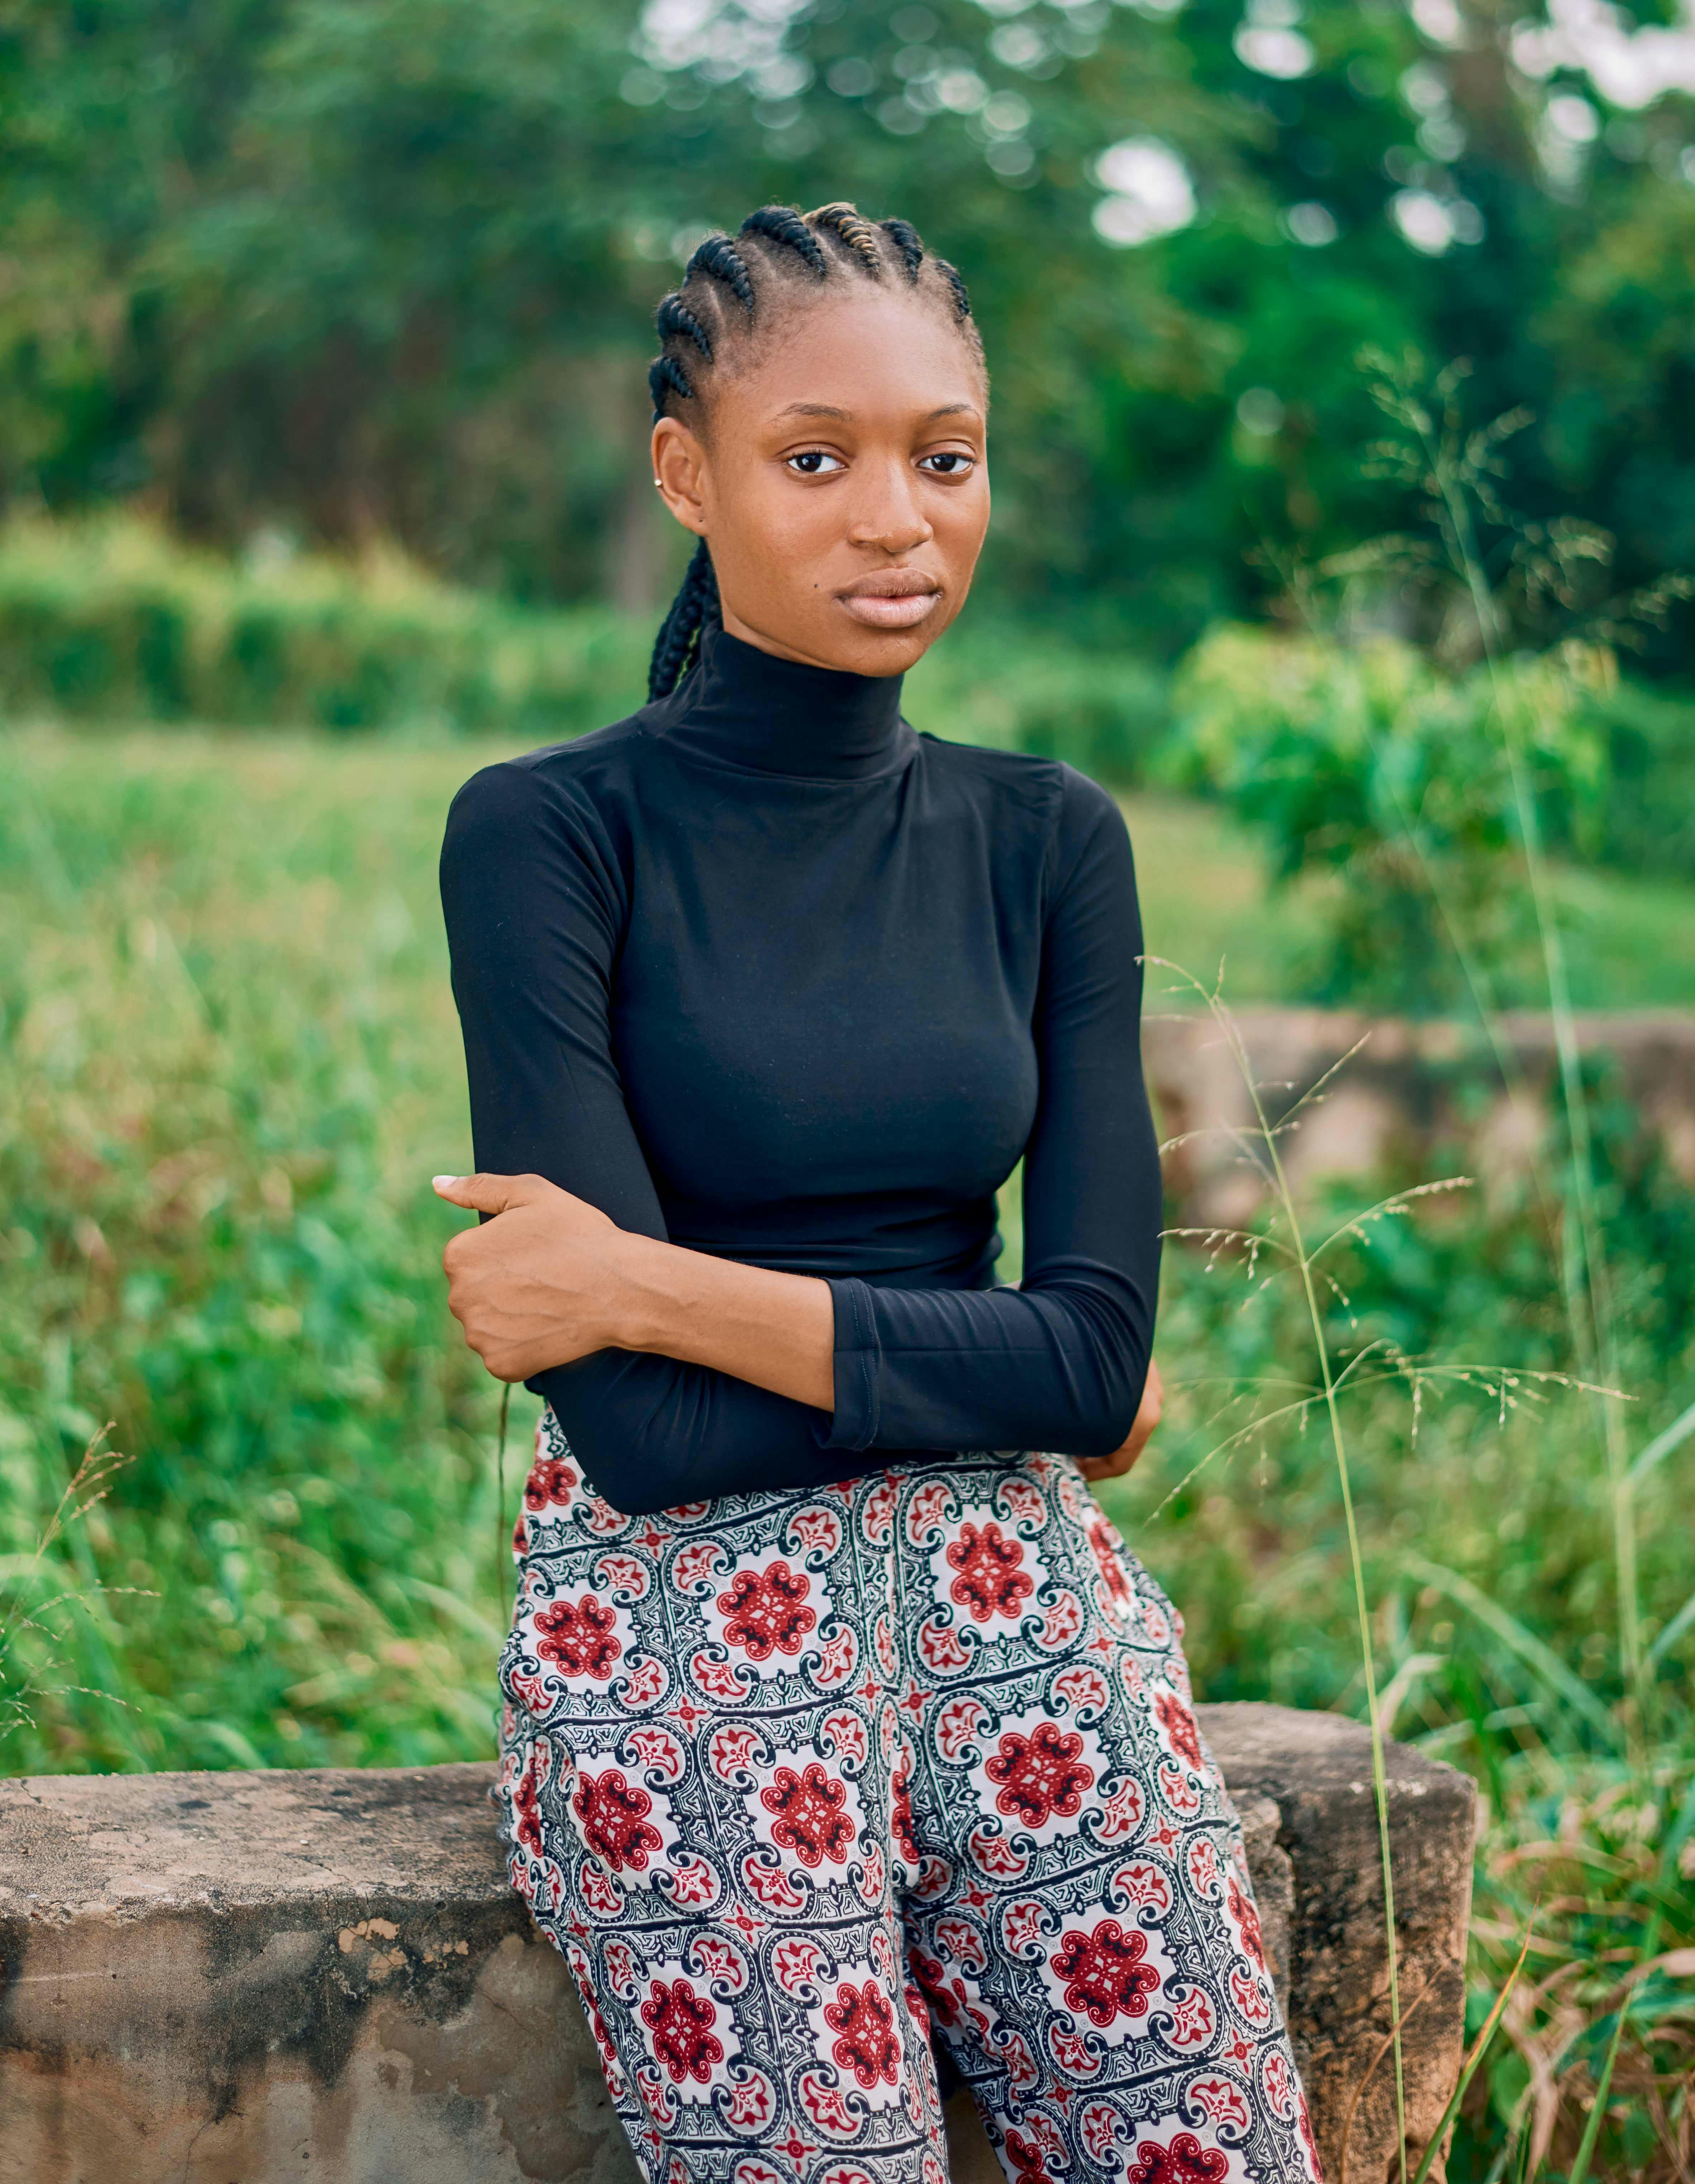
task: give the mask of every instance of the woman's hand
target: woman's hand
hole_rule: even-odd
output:
[[[1151,1361],[1142,1396],[1129,1435],[1118,1449],[1105,1457],[1079,1458],[1079,1468],[1085,1478],[1093,1480],[1121,1476],[1128,1473],[1139,1458],[1163,1414],[1163,1384],[1157,1363]]]
[[[538,1176],[477,1175],[433,1178],[438,1195],[456,1206],[499,1217],[452,1235],[443,1253],[450,1310],[462,1324],[467,1343],[496,1378],[515,1383],[616,1343],[611,1308],[622,1287],[623,1250],[633,1240],[599,1211]]]
[[[498,1217],[449,1239],[443,1253],[450,1309],[491,1374],[515,1382],[603,1350],[646,1351],[713,1368],[823,1411],[834,1409],[834,1305],[827,1282],[740,1264],[622,1230],[599,1210],[535,1174],[434,1178],[438,1195],[454,1205]]]

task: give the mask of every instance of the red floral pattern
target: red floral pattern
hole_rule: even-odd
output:
[[[538,1858],[545,1856],[539,1801],[539,1774],[537,1752],[532,1751],[510,1793],[515,1816],[514,1827],[516,1842]]]
[[[958,2022],[959,2014],[956,1999],[951,1989],[949,1971],[940,1960],[916,1947],[908,1949],[908,1961],[914,1978],[932,2014],[939,2024],[951,2027]]]
[[[1013,2168],[1016,2184],[1048,2184],[1048,2171],[1041,2148],[1014,2130],[1009,2130],[1003,2139],[1005,2153]]]
[[[583,1771],[571,1803],[588,1847],[616,1872],[645,1870],[651,1853],[661,1850],[663,1839],[645,1817],[654,1810],[652,1797],[638,1785],[631,1783],[622,1769],[614,1767],[596,1776]]]
[[[534,1515],[541,1513],[550,1505],[563,1508],[569,1505],[577,1483],[572,1467],[558,1457],[539,1457],[527,1478],[523,1491],[525,1507]]]
[[[1017,1539],[1006,1537],[998,1524],[989,1520],[979,1528],[969,1520],[962,1524],[959,1537],[947,1544],[946,1562],[957,1574],[949,1590],[953,1602],[966,1607],[974,1622],[985,1623],[996,1614],[1013,1618],[1034,1589],[1033,1579],[1023,1570],[1023,1547]]]
[[[1263,1971],[1266,1967],[1262,1925],[1256,1905],[1242,1891],[1235,1877],[1231,1875],[1228,1883],[1228,1904],[1230,1915],[1239,1926],[1244,1951]]]
[[[1107,1919],[1090,1931],[1074,1930],[1065,1933],[1061,1951],[1051,1960],[1053,1971],[1066,1983],[1064,2001],[1069,2008],[1084,2012],[1096,2028],[1106,2029],[1120,2014],[1134,2020],[1147,2014],[1147,1996],[1160,1986],[1159,1974],[1144,1961],[1147,1954],[1146,1936],[1138,1930],[1124,1930],[1117,1919]]]
[[[697,1995],[690,1981],[680,1976],[673,1981],[655,1981],[640,2009],[640,2019],[652,2034],[655,2054],[675,2085],[691,2078],[702,2086],[710,2082],[715,2067],[724,2060],[724,2047],[716,2033],[716,2012],[710,1997]]]
[[[560,1600],[538,1610],[533,1620],[538,1636],[537,1652],[541,1660],[557,1663],[567,1676],[586,1676],[603,1682],[610,1679],[622,1655],[615,1634],[615,1618],[612,1610],[589,1594],[579,1601]]]
[[[1029,1827],[1040,1827],[1051,1817],[1071,1818],[1080,1810],[1082,1794],[1093,1785],[1093,1771],[1080,1762],[1084,1743],[1081,1736],[1050,1722],[1038,1724],[1030,1736],[1010,1731],[1002,1736],[996,1752],[986,1763],[985,1772],[991,1781],[1001,1786],[995,1808],[1003,1814],[1018,1817]]]
[[[789,1766],[778,1767],[772,1784],[760,1794],[764,1810],[776,1816],[771,1836],[778,1846],[794,1851],[806,1867],[815,1869],[826,1858],[837,1864],[845,1861],[856,1839],[854,1826],[843,1808],[846,1801],[845,1786],[815,1762],[808,1763],[800,1774]]]
[[[1191,1767],[1200,1770],[1204,1764],[1196,1723],[1191,1712],[1180,1697],[1168,1691],[1158,1691],[1154,1701],[1157,1715],[1175,1752]]]
[[[516,1530],[521,1607],[502,1666],[505,1825],[514,1878],[544,1934],[566,1949],[649,2184],[780,2184],[802,2171],[834,2184],[946,2183],[928,2036],[953,2047],[990,2096],[989,2121],[1012,2183],[1318,2184],[1292,2058],[1262,1964],[1264,1943],[1234,1822],[1195,1724],[1175,1618],[1061,1457],[976,1458],[887,1471],[816,1496],[800,1491],[625,1518],[592,1493],[545,1416]],[[773,2004],[805,2051],[772,2042]]]
[[[1127,1616],[1134,1607],[1135,1599],[1118,1557],[1122,1544],[1117,1533],[1098,1507],[1091,1510],[1087,1521],[1088,1535],[1101,1581],[1115,1608]]]
[[[1179,2132],[1166,2145],[1147,2140],[1137,2145],[1125,2184],[1214,2184],[1228,2174],[1228,2157],[1217,2148],[1204,2148],[1193,2133]]]
[[[902,1859],[915,1870],[923,1864],[923,1854],[917,1836],[912,1807],[911,1756],[903,1751],[900,1762],[893,1774],[891,1783],[891,1836]]]
[[[736,1574],[728,1590],[717,1596],[716,1605],[725,1620],[725,1640],[742,1648],[753,1661],[763,1663],[775,1652],[789,1657],[798,1653],[803,1639],[817,1626],[817,1614],[806,1602],[811,1586],[805,1571],[792,1571],[786,1562],[778,1560],[762,1571],[741,1570]]]
[[[880,2084],[896,2085],[900,2061],[900,2044],[895,2028],[893,2004],[874,1979],[867,1979],[862,1985],[844,1981],[837,1988],[834,2001],[824,2010],[824,2022],[839,2036],[832,2045],[832,2059],[839,2067],[851,2072],[860,2086],[867,2092]]]

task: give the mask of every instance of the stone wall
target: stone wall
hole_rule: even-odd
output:
[[[562,1966],[508,1890],[483,1767],[0,1780],[0,2184],[634,2184],[635,2174]],[[1245,1704],[1200,1708],[1202,1726],[1243,1814],[1273,1967],[1289,2006],[1330,2184],[1385,2184],[1394,2167],[1394,2113],[1375,1818],[1365,1732],[1341,1718]],[[1390,1797],[1413,2156],[1438,2121],[1458,2067],[1475,1797],[1466,1777],[1392,1746]],[[949,2110],[954,2184],[996,2184],[1001,2172],[964,2095]]]
[[[1448,1021],[1418,1022],[1317,1010],[1242,1010],[1235,1019],[1274,1123],[1332,1069],[1337,1072],[1279,1145],[1296,1188],[1326,1175],[1376,1176],[1395,1162],[1425,1180],[1451,1171],[1432,1166],[1439,1147],[1452,1151],[1486,1192],[1514,1185],[1537,1156],[1551,1128],[1556,1061],[1551,1019],[1542,1012],[1508,1012],[1498,1028],[1511,1081],[1480,1034]],[[1257,1211],[1263,1190],[1231,1133],[1253,1129],[1252,1106],[1238,1064],[1208,1015],[1151,1016],[1143,1029],[1143,1059],[1163,1139],[1183,1139],[1166,1154],[1167,1199],[1175,1222],[1239,1227]],[[1578,1019],[1579,1045],[1586,1056],[1605,1056],[1618,1087],[1675,1173],[1695,1188],[1695,1013],[1666,1011],[1585,1015]]]

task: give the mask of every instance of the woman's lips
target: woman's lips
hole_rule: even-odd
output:
[[[910,628],[923,620],[940,600],[941,589],[930,580],[912,573],[903,577],[876,579],[862,588],[857,587],[838,594],[841,603],[854,618],[869,627],[893,630]]]

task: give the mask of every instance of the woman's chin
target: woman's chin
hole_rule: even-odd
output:
[[[901,673],[916,663],[942,633],[953,618],[942,595],[937,593],[922,616],[900,623],[879,623],[848,610],[846,604],[839,602],[839,614],[830,632],[831,662],[847,671],[869,676],[886,676]]]

